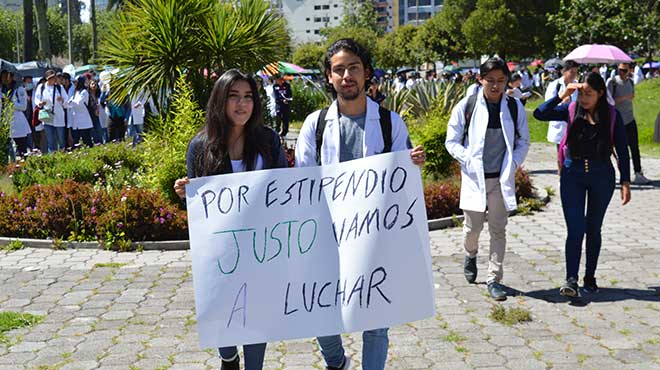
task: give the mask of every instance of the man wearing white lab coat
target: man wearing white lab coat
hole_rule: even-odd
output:
[[[562,77],[559,78],[551,82],[548,86],[545,93],[545,101],[549,100],[560,94],[565,90],[567,85],[570,83],[578,82],[577,80],[579,64],[573,61],[565,61],[562,70]],[[550,121],[548,126],[547,135],[547,140],[558,145],[560,144],[566,130],[567,122],[563,121]],[[562,104],[568,104],[572,101],[577,101],[577,90],[570,98],[562,102]]]
[[[464,98],[454,107],[448,125],[445,145],[448,151],[461,165],[461,184],[460,207],[464,212],[464,237],[463,241],[466,254],[464,265],[465,278],[472,284],[476,281],[477,274],[476,257],[478,250],[478,240],[488,211],[488,222],[490,238],[489,264],[487,282],[489,294],[496,300],[506,300],[506,293],[501,283],[503,276],[503,264],[506,242],[506,228],[508,213],[517,208],[515,193],[515,171],[523,162],[529,149],[529,132],[525,110],[519,101],[504,94],[510,74],[505,62],[495,56],[481,65],[481,81],[482,87],[477,90],[476,100],[472,112],[467,112],[468,97]],[[517,122],[513,122],[508,99],[514,99],[511,104],[517,109]]]
[[[352,39],[341,39],[329,46],[325,63],[325,75],[337,96],[327,111],[320,153],[320,165],[327,165],[383,153],[385,144],[380,124],[379,105],[367,97],[365,86],[373,74],[370,53]],[[388,349],[388,328],[363,331],[363,347],[362,366],[364,370],[384,370]],[[301,129],[296,146],[296,167],[317,166],[316,133],[320,111],[316,111],[307,117]],[[350,357],[345,355],[340,334],[317,338],[328,370],[341,370],[348,369],[350,365]],[[398,114],[390,112],[392,137],[391,151],[409,150],[411,146],[405,124]],[[410,151],[412,162],[422,167],[425,160],[425,153],[420,145]]]

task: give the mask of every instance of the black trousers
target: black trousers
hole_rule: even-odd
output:
[[[642,171],[638,139],[638,130],[636,120],[634,120],[624,126],[626,127],[628,145],[633,163],[634,172],[638,173]]]
[[[286,136],[289,130],[289,124],[291,119],[290,116],[291,110],[288,105],[282,105],[277,107],[276,126],[276,131],[279,131],[280,136]]]
[[[124,141],[125,136],[126,128],[125,122],[123,117],[118,118],[112,118],[109,127],[108,126],[109,132],[109,141]]]

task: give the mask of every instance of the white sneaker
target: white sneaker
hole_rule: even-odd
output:
[[[635,172],[635,177],[633,183],[639,185],[647,185],[651,183],[652,181],[645,177],[642,172],[637,172],[636,174]]]

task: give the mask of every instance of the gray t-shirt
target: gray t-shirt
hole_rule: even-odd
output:
[[[485,137],[483,153],[483,159],[484,173],[489,177],[499,177],[504,158],[506,151],[506,144],[504,139],[500,117],[500,103],[495,103],[487,102],[487,106],[489,114],[489,119],[488,126]]]
[[[363,145],[365,121],[366,114],[356,116],[340,115],[339,121],[340,127],[340,162],[348,161],[361,158],[363,157]]]
[[[613,77],[615,78],[609,80],[607,88],[614,99],[622,96],[634,94],[634,82],[630,79],[623,80],[618,76]],[[632,100],[626,100],[616,104],[616,108],[620,113],[624,124],[631,123],[634,119],[633,108],[633,104]],[[616,91],[614,91],[614,87],[616,84]]]

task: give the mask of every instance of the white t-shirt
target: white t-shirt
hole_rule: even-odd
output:
[[[246,167],[243,161],[244,160],[231,160],[232,169],[233,173],[245,172],[246,171]],[[260,170],[264,169],[264,164],[263,159],[261,155],[258,155],[257,158],[256,164],[254,170]]]

